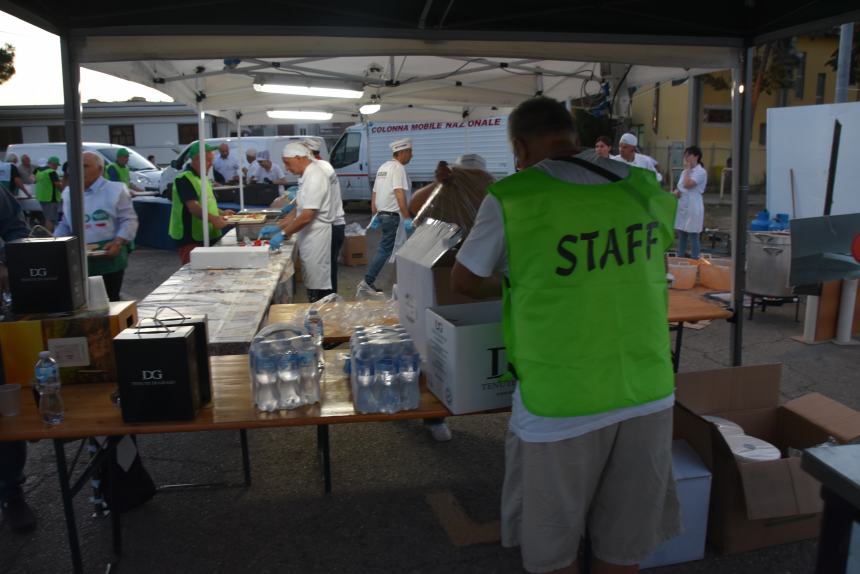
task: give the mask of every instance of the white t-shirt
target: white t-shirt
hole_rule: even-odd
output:
[[[333,225],[345,225],[345,212],[344,212],[340,186],[338,177],[336,172],[329,162],[319,159],[314,162],[321,167],[329,178],[331,193],[332,208],[334,213],[334,218]]]
[[[586,416],[568,417],[544,417],[532,414],[524,407],[518,385],[514,391],[509,429],[525,442],[554,442],[576,437],[625,420],[658,412],[674,405],[674,394],[646,404]],[[495,197],[488,194],[480,206],[474,225],[457,256],[457,261],[477,276],[488,277],[496,271],[507,272],[507,263],[504,227],[501,205]],[[569,162],[554,160],[545,160],[534,166],[554,178],[584,184],[605,184],[607,180],[591,171]],[[625,178],[628,172],[626,166],[605,158],[600,158],[591,150],[576,156],[592,162]]]
[[[611,159],[630,165],[632,165],[653,171],[656,175],[658,182],[662,182],[662,175],[657,170],[657,161],[653,158],[645,154],[635,153],[633,161],[628,161],[619,154],[619,155],[610,156]]]
[[[411,181],[403,165],[394,158],[382,164],[378,170],[373,190],[376,195],[375,202],[377,211],[400,213],[400,208],[394,193],[394,189],[403,189],[405,194],[405,200],[408,205],[410,199]]]
[[[255,162],[249,170],[249,178],[253,177],[257,183],[264,183],[265,178],[273,182],[285,178],[285,172],[280,166],[273,162],[271,164],[271,168],[267,171],[259,162]]]
[[[231,152],[226,159],[224,158],[218,153],[213,161],[213,168],[220,173],[223,178],[228,182],[238,175],[239,171],[239,161]]]
[[[303,210],[308,209],[317,210],[316,216],[310,225],[314,225],[318,223],[327,224],[333,224],[335,217],[335,211],[333,207],[330,180],[323,167],[317,162],[313,162],[307,166],[299,181],[299,188],[296,199],[297,215],[301,214]]]

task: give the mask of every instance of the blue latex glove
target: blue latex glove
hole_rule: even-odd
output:
[[[288,214],[296,207],[294,203],[289,203],[281,209],[281,213],[284,215]]]
[[[280,226],[274,225],[265,225],[261,230],[258,236],[258,239],[267,239],[281,232]]]
[[[298,188],[298,186],[289,186],[286,191],[288,196],[288,197],[291,201],[295,199],[297,194]]]
[[[405,231],[409,234],[413,232],[415,227],[413,223],[413,219],[411,218],[406,218],[403,222]]]
[[[275,250],[280,248],[285,238],[283,233],[279,232],[278,234],[273,236],[269,241],[270,250]]]
[[[369,229],[375,230],[380,228],[381,226],[381,222],[378,217],[374,216],[371,221],[369,225]]]

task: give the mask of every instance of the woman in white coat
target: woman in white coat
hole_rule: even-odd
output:
[[[701,149],[696,146],[690,146],[684,150],[684,169],[680,176],[674,193],[679,200],[674,227],[678,236],[678,255],[682,257],[686,255],[688,240],[690,245],[690,258],[698,259],[700,252],[700,243],[699,236],[703,229],[704,213],[704,204],[702,196],[705,190],[707,182],[707,173],[701,161],[702,155]]]

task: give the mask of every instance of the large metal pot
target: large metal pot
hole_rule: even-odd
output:
[[[746,283],[746,292],[752,294],[775,297],[787,297],[792,295],[792,288],[789,282],[791,259],[791,241],[790,234],[786,232],[749,232],[747,246]]]

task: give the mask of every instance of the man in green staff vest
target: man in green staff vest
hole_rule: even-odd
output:
[[[39,170],[35,176],[35,191],[36,199],[41,205],[45,228],[52,232],[59,220],[61,200],[62,184],[57,171],[60,164],[59,158],[55,156],[51,156],[47,161],[47,166]]]
[[[111,181],[124,183],[131,192],[144,190],[130,181],[130,168],[128,167],[129,159],[129,151],[125,148],[119,148],[116,153],[116,161],[108,164],[105,170],[105,178]]]
[[[203,187],[207,195],[207,211],[206,218],[208,222],[210,244],[214,244],[221,236],[221,230],[229,224],[224,216],[235,214],[232,210],[219,210],[208,177],[203,178],[204,186],[200,176],[200,146],[198,141],[190,145],[188,154],[189,162],[185,170],[178,175],[174,181],[169,230],[170,237],[177,241],[180,258],[183,264],[190,263],[190,252],[196,247],[203,245],[203,214],[201,198]],[[212,165],[216,148],[207,144],[205,148],[205,163],[207,171]]]
[[[524,568],[531,572],[579,572],[578,550],[587,530],[593,551],[592,574],[634,572],[661,542],[680,533],[679,509],[672,472],[671,440],[674,387],[667,320],[668,297],[663,253],[671,246],[676,199],[661,190],[651,172],[586,152],[579,154],[573,117],[560,102],[541,96],[520,104],[509,117],[509,133],[521,171],[491,186],[451,274],[454,290],[477,296],[488,290],[497,271],[501,275],[506,355],[511,375],[517,379],[505,452],[506,468],[502,500],[502,544],[521,547]]]

